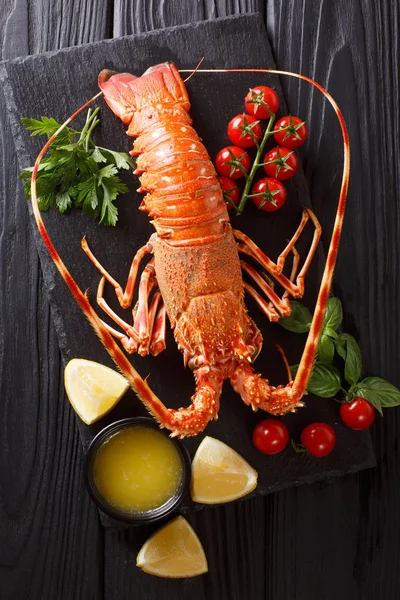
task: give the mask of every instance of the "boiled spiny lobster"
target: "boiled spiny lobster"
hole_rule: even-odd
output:
[[[225,202],[210,157],[191,124],[189,97],[176,65],[166,63],[149,68],[141,77],[104,70],[99,74],[99,84],[107,104],[128,127],[128,135],[136,138],[131,154],[137,156],[136,174],[140,175],[140,192],[147,192],[140,208],[149,214],[155,229],[147,244],[138,250],[133,260],[125,290],[111,276],[93,255],[86,240],[82,240],[83,249],[102,274],[97,295],[98,304],[123,329],[123,334],[101,320],[62,262],[46,231],[37,206],[35,186],[36,173],[41,159],[54,138],[90,101],[76,111],[50,139],[37,158],[32,179],[32,197],[35,216],[43,239],[62,276],[113,359],[124,374],[139,397],[161,425],[169,429],[173,436],[191,436],[203,431],[209,421],[217,418],[223,380],[229,378],[233,387],[254,410],[262,409],[272,414],[284,414],[301,406],[312,370],[334,270],[344,215],[349,171],[349,151],[346,127],[337,105],[325,90],[307,77],[268,69],[259,71],[295,76],[310,82],[324,93],[334,107],[341,125],[344,141],[344,171],[336,219],[314,316],[306,344],[295,379],[284,386],[273,387],[250,366],[260,351],[262,343],[261,333],[247,312],[244,302],[244,290],[248,291],[272,322],[290,313],[289,295],[297,298],[303,296],[305,275],[317,246],[321,231],[318,221],[310,209],[305,209],[298,229],[275,264],[244,233],[231,229]],[[118,338],[128,353],[159,354],[165,347],[165,332],[167,315],[185,362],[194,372],[197,387],[189,408],[167,409],[136,371],[113,338]],[[142,271],[133,323],[128,324],[112,311],[103,296],[105,281],[111,282],[122,308],[131,306],[140,263],[147,254],[153,255]],[[294,246],[308,221],[314,224],[314,236],[303,267],[298,273],[298,257]],[[279,298],[272,286],[250,266],[239,258],[239,252],[248,255],[262,266],[286,291]],[[284,259],[293,252],[293,268],[289,278],[283,274]],[[242,278],[242,267],[259,287],[265,298]]]

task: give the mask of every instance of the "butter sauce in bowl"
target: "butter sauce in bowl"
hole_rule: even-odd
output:
[[[132,525],[159,520],[174,511],[182,500],[189,485],[190,477],[190,461],[187,451],[179,441],[171,438],[151,419],[146,417],[138,417],[121,420],[106,427],[93,440],[88,451],[85,471],[87,487],[92,497],[101,510],[113,518]]]

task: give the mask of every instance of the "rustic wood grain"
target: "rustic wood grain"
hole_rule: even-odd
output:
[[[264,0],[197,0],[193,2],[180,2],[176,0],[160,0],[156,1],[140,0],[133,2],[129,0],[115,0],[113,11],[113,37],[117,37],[136,33],[140,33],[173,26],[233,15],[238,15],[248,13],[259,13],[264,14],[265,6]],[[206,55],[206,48],[198,49]]]
[[[96,598],[103,598],[103,554],[102,533],[97,513],[82,484],[83,455],[74,414],[66,398],[63,385],[63,372],[57,338],[54,329],[26,207],[14,202],[19,184],[16,155],[3,99],[0,92],[0,154],[2,158],[2,173],[0,177],[0,277],[1,281],[0,360],[0,393],[2,408],[0,427],[1,450],[0,455],[0,596],[2,600]],[[101,3],[83,2],[78,6],[79,12],[63,7],[61,19],[60,7],[16,0],[0,6],[0,28],[2,43],[2,58],[7,59],[102,38],[109,35],[108,19]]]
[[[350,200],[334,290],[343,299],[346,329],[360,340],[366,373],[383,376],[399,386],[398,301],[399,277],[399,159],[398,2],[329,1],[325,0],[229,2],[89,2],[73,3],[7,0],[0,7],[2,59],[160,27],[255,10],[263,11],[278,66],[312,75],[336,95],[349,123],[353,154]],[[0,93],[2,175],[0,179],[0,309],[0,396],[2,401],[0,471],[0,598],[7,600],[87,599],[152,600],[155,584],[151,578],[138,574],[133,562],[138,541],[133,534],[106,532],[104,541],[105,581],[103,567],[103,533],[98,529],[97,516],[80,482],[82,457],[75,422],[63,393],[59,353],[25,212],[16,213],[11,201],[15,193],[16,160]],[[263,600],[337,600],[397,600],[399,585],[399,410],[392,410],[371,430],[379,462],[376,469],[328,483],[312,485],[197,514],[193,520],[214,567],[210,576],[187,582],[165,582],[163,598],[207,598]],[[338,139],[328,112],[303,84],[283,82],[290,107],[308,120],[313,133],[303,160],[314,204],[324,223],[329,222],[338,179],[335,169],[342,159],[322,133],[322,124]]]
[[[345,329],[359,340],[364,360],[365,375],[380,375],[400,387],[399,363],[400,349],[398,342],[400,319],[397,309],[399,286],[399,193],[400,171],[398,136],[399,128],[399,7],[397,1],[384,3],[307,1],[300,3],[284,3],[267,0],[267,28],[276,59],[281,68],[302,72],[315,78],[333,93],[343,110],[348,124],[352,149],[352,168],[348,208],[333,290],[342,298],[345,314]],[[354,576],[354,589],[346,587],[346,597],[367,599],[384,598],[389,600],[397,598],[399,586],[398,552],[399,514],[395,507],[399,505],[399,449],[400,409],[390,409],[371,429],[379,467],[350,478],[358,482],[359,508],[354,512],[354,496],[343,496],[359,525],[352,541],[354,560],[325,580],[324,589],[333,590],[336,581]],[[334,140],[338,134],[333,129],[331,119],[317,101],[313,92],[305,86],[290,81],[283,84],[289,105],[300,111],[308,121],[312,130],[309,147],[319,160],[308,158],[303,162],[313,203],[323,221],[330,218],[332,196],[339,183],[334,168],[342,162],[339,153],[331,153],[329,139],[323,138],[323,129],[329,129]],[[336,533],[336,547],[344,548],[339,529]],[[332,181],[332,190],[326,190],[326,181]],[[331,554],[326,554],[326,561],[334,561]],[[325,597],[340,597],[330,591]],[[334,484],[342,490],[342,481]],[[341,515],[340,508],[336,506],[336,515]],[[332,504],[328,503],[325,510],[331,510]]]

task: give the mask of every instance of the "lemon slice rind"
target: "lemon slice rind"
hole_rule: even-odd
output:
[[[129,387],[128,381],[118,372],[106,366],[96,362],[79,358],[75,358],[68,362],[64,374],[64,380],[66,392],[70,402],[75,411],[84,423],[88,425],[94,423],[111,411],[125,393]]]
[[[257,485],[258,474],[242,456],[225,443],[206,435],[200,444],[193,459],[192,466],[191,497],[194,502],[205,504],[220,504],[240,499],[253,491]]]
[[[197,535],[184,517],[178,516],[158,530],[145,542],[137,556],[136,565],[148,574],[166,578],[185,578],[197,576],[206,573],[208,569],[207,560],[201,543]]]

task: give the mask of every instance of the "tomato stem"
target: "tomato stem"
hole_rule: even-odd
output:
[[[244,208],[247,201],[251,196],[249,193],[255,174],[257,170],[261,165],[261,157],[265,146],[267,141],[272,134],[272,129],[275,119],[275,114],[271,114],[268,124],[263,136],[261,143],[256,145],[257,151],[256,156],[251,168],[250,172],[246,178],[246,182],[239,204],[237,208],[236,213],[238,215],[242,214]]]

